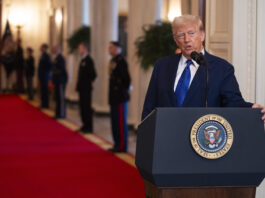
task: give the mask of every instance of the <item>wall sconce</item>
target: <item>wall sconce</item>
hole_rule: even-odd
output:
[[[168,18],[171,21],[173,21],[175,17],[180,16],[181,16],[181,0],[169,0]]]
[[[64,11],[63,7],[54,9],[54,14],[52,18],[51,19],[50,39],[51,39],[50,42],[51,45],[60,44],[62,47],[63,43],[63,29],[64,15]]]
[[[55,22],[57,26],[61,26],[63,17],[62,14],[62,10],[60,9],[56,9],[55,14]]]
[[[11,10],[10,14],[8,18],[11,24],[12,25],[16,27],[17,29],[17,39],[21,39],[21,29],[25,26],[28,21],[28,14],[23,8],[17,9],[19,8],[11,8]],[[21,12],[22,9],[25,12]]]

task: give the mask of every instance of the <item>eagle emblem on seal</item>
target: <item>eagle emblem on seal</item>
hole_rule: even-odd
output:
[[[205,146],[207,146],[211,149],[218,147],[219,145],[222,140],[222,138],[220,136],[220,129],[219,129],[215,126],[211,125],[207,127],[203,130],[205,139],[206,140],[205,142]]]
[[[215,114],[208,114],[202,116],[195,121],[191,129],[190,136],[191,145],[197,154],[204,158],[209,159],[217,159],[226,155],[229,151],[233,144],[234,136],[233,130],[229,122],[223,117],[219,115]]]

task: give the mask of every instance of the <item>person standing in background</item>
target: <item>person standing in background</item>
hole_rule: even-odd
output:
[[[129,100],[129,89],[131,80],[128,69],[128,65],[126,61],[121,54],[121,47],[119,43],[112,40],[109,45],[109,53],[112,58],[109,65],[109,101],[111,112],[111,120],[112,132],[114,143],[114,147],[108,150],[111,152],[127,152],[128,133],[127,118],[127,103]]]
[[[21,39],[18,39],[17,42],[16,59],[16,63],[15,63],[17,79],[16,88],[17,93],[23,93],[24,91],[24,86],[23,75],[24,65],[24,61],[23,48],[21,46]]]
[[[65,96],[65,92],[66,84],[68,79],[67,75],[65,59],[62,54],[62,51],[61,46],[57,45],[52,48],[52,52],[55,56],[55,57],[52,68],[52,83],[54,84],[55,92],[55,98],[56,104],[55,117],[53,118],[58,119],[65,118],[66,116],[66,109]]]
[[[25,60],[25,73],[27,88],[28,100],[33,100],[34,95],[33,84],[33,78],[35,70],[34,63],[35,61],[33,55],[33,49],[30,47],[29,46],[26,50],[27,58]]]
[[[41,108],[49,108],[49,92],[48,85],[50,76],[51,64],[52,66],[50,56],[47,52],[48,48],[48,45],[46,44],[42,44],[40,49],[42,54],[41,55],[39,63],[38,72],[38,76],[40,84],[41,103],[40,109]]]
[[[77,85],[76,89],[79,94],[80,113],[83,125],[78,131],[85,133],[92,133],[93,131],[93,110],[91,106],[92,91],[93,87],[92,88],[92,83],[96,78],[97,75],[94,67],[94,63],[91,57],[89,56],[88,51],[88,44],[84,43],[80,43],[78,47],[78,51],[82,59],[79,66]]]

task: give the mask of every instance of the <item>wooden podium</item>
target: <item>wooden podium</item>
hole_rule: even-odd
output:
[[[145,181],[145,186],[146,198],[255,198],[256,187],[261,183],[265,175],[265,136],[264,127],[259,109],[239,108],[157,108],[139,125],[138,130],[136,153],[136,165],[141,175]],[[229,151],[223,157],[216,159],[207,159],[197,154],[191,145],[190,134],[193,125],[200,117],[210,114],[220,115],[225,118],[230,124],[233,130],[234,138],[233,143]]]
[[[195,188],[189,187],[184,188],[178,187],[157,187],[151,183],[147,181],[145,181],[145,186],[146,198],[255,198],[256,187],[199,187]]]

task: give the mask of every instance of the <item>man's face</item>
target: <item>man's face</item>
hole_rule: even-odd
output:
[[[46,49],[43,45],[42,47],[41,45],[40,50],[42,53],[46,52]]]
[[[114,44],[110,43],[109,46],[109,54],[113,57],[117,55],[118,49]]]
[[[199,53],[203,48],[203,42],[205,38],[205,33],[199,30],[199,29],[197,26],[197,24],[187,23],[177,28],[177,29],[174,34],[174,38],[176,43],[181,50],[183,54],[186,58],[190,58],[190,56],[191,52],[195,51]]]
[[[86,50],[84,45],[83,44],[79,44],[78,49],[78,51],[79,55],[83,56],[84,55]]]

